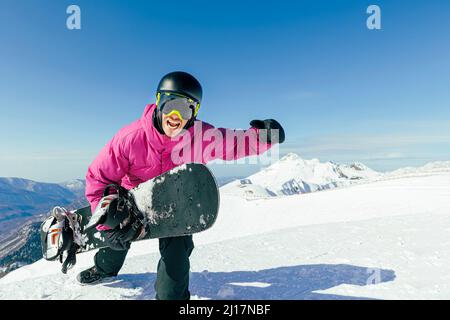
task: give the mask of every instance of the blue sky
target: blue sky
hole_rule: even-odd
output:
[[[61,1],[3,0],[0,4],[0,176],[16,176],[51,182],[84,177],[87,167],[104,144],[123,126],[140,117],[145,104],[153,102],[155,88],[161,76],[170,71],[183,70],[193,73],[204,86],[204,98],[199,118],[218,126],[244,128],[255,118],[275,118],[285,126],[288,141],[280,148],[281,153],[293,151],[303,157],[340,162],[360,161],[382,171],[409,165],[420,165],[432,160],[450,160],[450,2],[446,1],[208,1],[153,1],[83,0]],[[71,4],[80,5],[82,29],[69,31],[66,27],[66,8]],[[366,9],[372,3],[381,7],[382,30],[368,30]],[[217,175],[244,175],[257,170],[257,166],[221,166],[216,169]]]

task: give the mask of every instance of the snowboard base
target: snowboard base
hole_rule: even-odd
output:
[[[219,207],[219,194],[216,180],[208,168],[202,164],[192,163],[177,167],[138,186],[129,191],[145,222],[144,227],[145,233],[135,241],[149,239],[182,236],[201,232],[210,228],[216,220]],[[106,247],[104,231],[99,231],[94,227],[86,228],[92,216],[90,207],[85,207],[74,211],[80,218],[80,225],[82,234],[83,244],[77,252],[84,252],[99,248]]]

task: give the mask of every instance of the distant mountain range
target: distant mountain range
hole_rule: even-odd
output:
[[[39,232],[39,227],[44,217],[48,215],[53,206],[60,205],[70,208],[75,208],[87,205],[87,202],[84,196],[85,184],[84,180],[73,180],[60,183],[45,183],[19,178],[0,178],[0,276],[25,264],[28,264],[40,258],[41,254]]]
[[[41,216],[46,214],[53,206],[58,205],[66,206],[84,197],[85,182],[82,180],[73,180],[58,184],[56,183],[45,183],[19,178],[0,178],[0,241],[7,237],[26,221],[31,221],[35,219],[41,219]]]
[[[43,213],[39,213],[29,218],[25,218],[21,219],[17,218],[13,220],[16,226],[13,230],[9,230],[7,236],[3,236],[0,242],[0,278],[4,275],[24,265],[29,264],[42,258],[40,234],[40,226],[45,216],[46,216],[50,213],[50,209]],[[76,198],[72,203],[65,206],[70,209],[74,209],[86,206],[88,203],[84,196]],[[6,227],[9,226],[7,222]]]

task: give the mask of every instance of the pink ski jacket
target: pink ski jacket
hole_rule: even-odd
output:
[[[175,138],[160,134],[153,124],[153,114],[156,104],[147,105],[141,118],[121,129],[103,148],[89,167],[86,176],[86,195],[93,213],[101,198],[105,186],[112,183],[119,184],[127,189],[130,189],[181,164],[191,162],[206,163],[215,159],[234,160],[247,156],[261,154],[272,146],[264,141],[260,141],[259,134],[259,129],[253,128],[246,130],[236,130],[221,128],[215,128],[208,123],[197,120],[193,126],[181,133]]]

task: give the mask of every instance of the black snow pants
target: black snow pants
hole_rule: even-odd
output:
[[[164,238],[159,239],[159,249],[161,257],[158,263],[157,272],[157,278],[155,284],[156,299],[161,300],[186,300],[190,299],[189,284],[189,273],[190,265],[189,258],[194,248],[192,235],[187,236]],[[95,256],[95,266],[101,272],[108,275],[117,275],[124,263],[128,250],[120,251],[115,251],[109,248],[104,248],[99,250]]]

